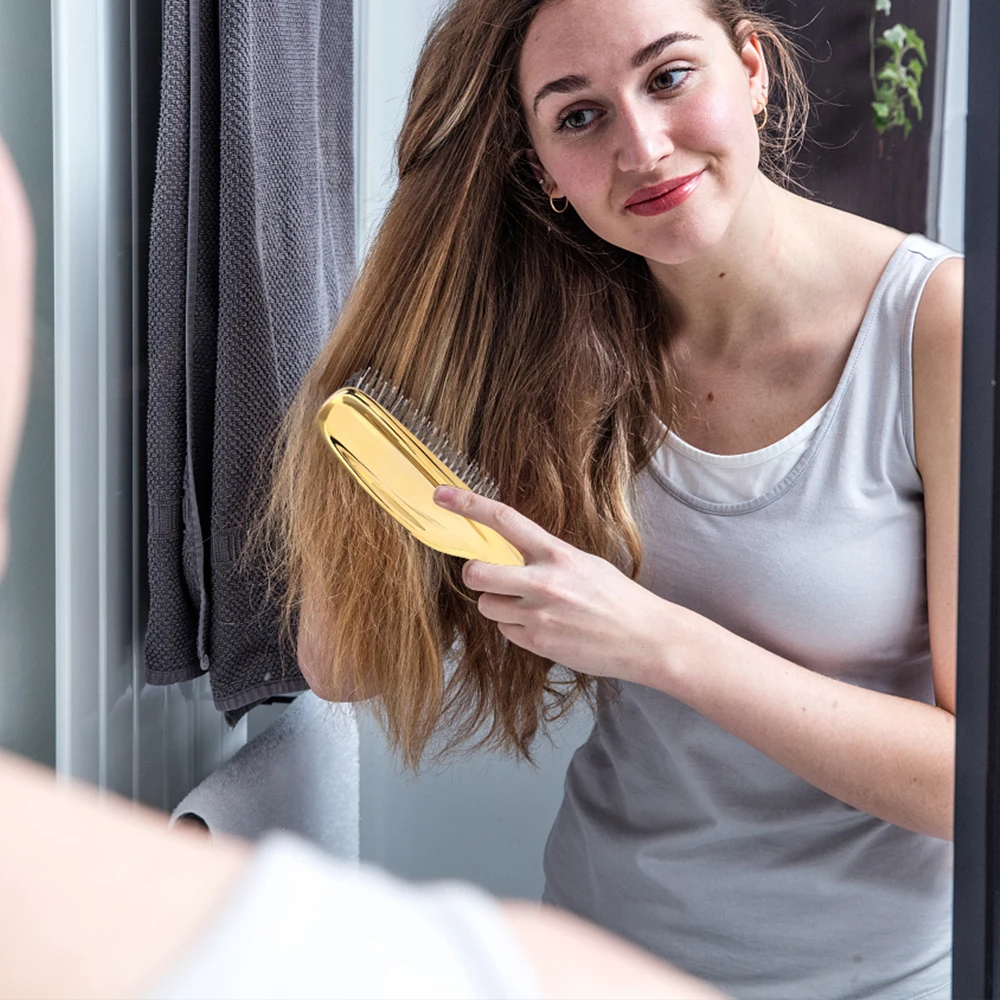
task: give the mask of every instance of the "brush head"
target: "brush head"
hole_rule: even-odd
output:
[[[437,486],[444,485],[470,490],[496,501],[498,494],[497,484],[449,442],[446,436],[420,413],[419,409],[390,383],[370,368],[356,373],[324,402],[317,416],[318,426],[332,451],[360,485],[392,517],[422,543],[437,550],[457,557],[513,566],[524,565],[524,558],[517,548],[493,528],[438,505],[432,497]]]
[[[478,463],[469,459],[451,444],[446,435],[422,415],[418,407],[370,366],[353,374],[345,381],[345,388],[352,387],[368,396],[385,409],[408,430],[473,492],[494,500],[498,499],[499,489],[494,479],[480,469]]]

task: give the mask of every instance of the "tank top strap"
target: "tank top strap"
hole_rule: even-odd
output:
[[[944,260],[961,255],[919,234],[911,234],[903,240],[886,267],[874,293],[859,334],[865,341],[857,351],[856,368],[852,376],[851,395],[858,404],[867,407],[874,403],[882,402],[882,414],[898,427],[897,419],[901,419],[902,440],[910,463],[915,466],[915,444],[913,410],[913,334],[916,315],[925,285],[936,267]],[[875,414],[870,412],[869,417],[875,421]]]

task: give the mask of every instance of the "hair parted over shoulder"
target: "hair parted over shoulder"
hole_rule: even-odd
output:
[[[673,378],[667,355],[669,319],[644,259],[601,240],[571,211],[555,216],[526,159],[530,143],[517,90],[517,64],[528,27],[545,0],[454,0],[435,21],[420,56],[398,145],[398,187],[329,341],[308,373],[284,422],[260,533],[291,629],[306,617],[330,690],[350,689],[354,680],[379,695],[368,702],[406,765],[416,767],[437,730],[448,735],[444,751],[466,745],[510,751],[530,760],[532,740],[582,696],[592,705],[601,683],[511,644],[482,614],[461,579],[462,560],[425,548],[366,496],[332,454],[315,426],[318,408],[355,370],[371,365],[398,386],[451,441],[498,481],[500,499],[573,546],[607,559],[635,580],[643,551],[629,499],[633,481],[660,445],[672,418]],[[762,169],[780,181],[801,138],[808,100],[792,47],[775,23],[740,0],[700,0],[730,32],[738,52],[750,30],[763,40],[772,78],[770,123],[762,139]]]

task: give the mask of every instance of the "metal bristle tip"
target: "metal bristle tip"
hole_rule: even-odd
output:
[[[407,429],[474,492],[495,500],[499,498],[499,486],[492,477],[482,472],[476,462],[469,459],[451,445],[446,436],[421,413],[416,405],[402,394],[401,388],[392,385],[370,366],[362,370],[355,371],[346,381],[344,386],[358,389],[385,409]]]

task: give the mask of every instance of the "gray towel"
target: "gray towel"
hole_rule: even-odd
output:
[[[233,724],[253,705],[306,687],[291,650],[280,646],[276,609],[266,604],[263,571],[236,568],[250,520],[261,501],[260,464],[273,442],[275,428],[334,322],[354,275],[353,90],[352,0],[165,0],[160,128],[150,247],[149,396],[147,435],[149,606],[145,670],[150,684],[171,684],[209,671],[215,704]]]
[[[256,840],[272,830],[288,830],[307,838],[339,857],[357,859],[359,855],[359,733],[353,705],[330,705],[308,691],[297,698],[277,720],[195,788],[178,805],[171,816],[171,826],[182,818],[200,821],[213,833],[228,834]]]

